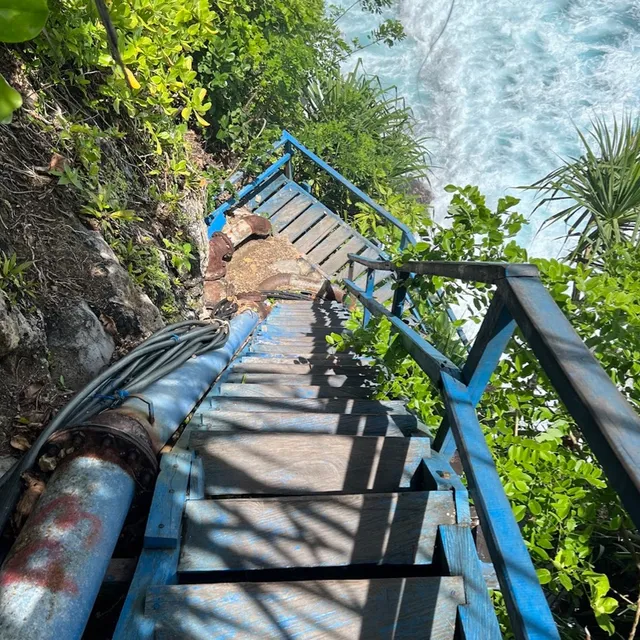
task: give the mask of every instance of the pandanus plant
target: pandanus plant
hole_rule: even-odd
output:
[[[560,203],[564,208],[548,218],[543,226],[565,221],[569,228],[567,240],[576,239],[576,243],[568,256],[575,261],[598,265],[605,254],[616,245],[629,244],[635,248],[640,244],[640,120],[625,115],[622,119],[614,119],[611,125],[599,117],[593,120],[587,134],[577,131],[585,152],[579,157],[570,159],[562,166],[529,187],[546,194],[536,208],[548,203]]]

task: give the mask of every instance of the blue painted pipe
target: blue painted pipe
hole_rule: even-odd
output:
[[[135,483],[130,474],[116,462],[101,458],[96,454],[87,454],[63,461],[50,480],[46,489],[19,535],[0,571],[0,637],[4,640],[56,640],[81,638],[134,495]]]
[[[105,449],[64,460],[55,472],[0,570],[0,637],[4,640],[73,640],[81,638],[95,601],[135,492],[135,482],[129,472],[120,465],[111,450]],[[247,339],[259,321],[258,314],[246,310],[231,321],[228,342],[221,348],[193,358],[138,395],[153,405],[155,417],[149,433],[156,453],[168,441]],[[129,409],[148,413],[148,404],[132,397],[125,404]]]
[[[171,437],[229,363],[238,349],[242,346],[259,322],[259,317],[254,311],[245,311],[231,320],[228,342],[221,348],[204,354],[190,360],[163,378],[155,382],[140,393],[137,398],[130,398],[122,406],[126,409],[131,409],[139,413],[148,414],[149,408],[145,401],[153,405],[154,420],[150,434],[154,451],[158,452]]]

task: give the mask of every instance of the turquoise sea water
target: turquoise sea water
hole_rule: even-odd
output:
[[[533,183],[559,164],[559,158],[580,153],[575,126],[584,128],[595,114],[607,117],[626,111],[640,113],[640,0],[430,0],[400,0],[389,14],[401,20],[409,37],[393,49],[375,44],[345,62],[345,69],[351,69],[360,56],[367,72],[378,74],[384,83],[396,85],[416,114],[421,134],[428,136],[434,167],[431,180],[436,217],[442,217],[449,199],[441,188],[448,183],[478,185],[493,203],[506,192],[523,198],[519,211],[529,216],[535,205],[533,192],[517,192],[514,187]],[[563,230],[556,227],[537,232],[548,211],[540,210],[533,216],[531,228],[520,238],[535,255],[556,255],[561,244],[555,239]],[[377,20],[355,8],[338,22],[347,37],[363,36]],[[347,7],[352,2],[339,0],[338,5]]]

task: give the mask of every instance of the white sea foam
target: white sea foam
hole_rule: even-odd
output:
[[[514,190],[516,186],[531,184],[559,165],[559,159],[580,153],[575,127],[586,128],[591,118],[638,110],[640,94],[640,0],[433,0],[401,0],[390,14],[402,20],[409,38],[391,49],[377,44],[356,55],[362,57],[367,71],[379,75],[383,82],[396,85],[412,107],[419,122],[421,133],[429,137],[434,167],[431,183],[435,193],[436,217],[442,217],[449,197],[441,188],[448,183],[478,185],[492,204],[507,192],[523,199],[519,210],[527,216],[535,208],[534,193]],[[534,255],[556,255],[560,247],[555,239],[562,231],[558,226],[536,232],[549,211],[541,208],[533,217],[531,228],[521,238]],[[348,37],[361,36],[376,23],[376,19],[354,8],[338,23]],[[351,69],[356,60],[352,58],[344,66]],[[338,5],[347,6],[351,0],[340,1]]]

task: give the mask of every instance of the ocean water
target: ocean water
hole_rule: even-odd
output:
[[[531,225],[519,238],[533,255],[554,256],[560,252],[562,228],[556,226],[540,230],[541,223],[551,212],[543,207],[533,214],[536,193],[519,191],[516,187],[533,183],[561,164],[561,159],[581,153],[575,127],[586,128],[594,116],[610,117],[624,113],[640,113],[640,0],[415,0],[401,0],[386,15],[402,20],[408,39],[391,48],[380,45],[371,46],[345,61],[344,70],[351,69],[361,57],[366,71],[378,75],[385,84],[395,85],[415,112],[420,134],[428,137],[434,171],[430,179],[436,219],[443,218],[449,198],[442,188],[448,183],[478,185],[492,204],[507,193],[523,199],[518,210],[531,218]],[[376,18],[355,7],[337,22],[348,38],[363,37],[376,23]],[[340,0],[336,5],[346,7],[352,0]]]

